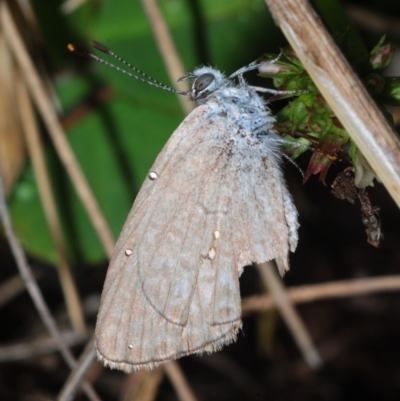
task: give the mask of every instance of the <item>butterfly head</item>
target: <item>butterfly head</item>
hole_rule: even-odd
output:
[[[202,103],[202,100],[212,93],[224,86],[228,86],[230,82],[221,72],[213,68],[209,67],[200,67],[180,78],[179,81],[189,78],[193,79],[190,92],[189,92],[191,99],[196,101],[198,103]]]

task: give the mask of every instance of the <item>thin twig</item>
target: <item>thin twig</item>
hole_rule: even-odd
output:
[[[114,240],[109,227],[90,188],[77,160],[63,131],[48,95],[45,91],[38,74],[16,27],[11,14],[8,8],[7,2],[1,2],[1,19],[7,41],[15,56],[22,71],[31,95],[34,100],[41,115],[60,158],[63,163],[90,218],[108,256],[111,257],[114,246]]]
[[[17,275],[8,279],[0,285],[0,308],[22,292],[26,289],[25,284],[21,276],[17,274]],[[38,272],[34,272],[35,278],[37,280],[39,276]]]
[[[259,264],[258,267],[264,282],[270,292],[276,303],[277,308],[285,321],[305,360],[311,368],[320,368],[323,362],[316,348],[313,343],[310,335],[288,296],[281,279],[279,276],[275,267],[271,262]]]
[[[391,108],[390,112],[393,118],[394,123],[397,127],[400,123],[400,107],[395,107],[397,108],[392,107],[394,108]]]
[[[168,72],[169,76],[174,87],[179,90],[188,90],[189,88],[185,81],[180,83],[177,82],[180,77],[184,76],[186,72],[170,32],[156,0],[142,0],[142,3],[152,28],[154,36]],[[180,95],[177,95],[182,108],[187,115],[194,109],[194,103],[187,100],[187,98]]]
[[[197,401],[197,400],[188,383],[178,363],[174,361],[171,361],[164,366],[164,369],[179,398],[180,401]]]
[[[19,79],[16,83],[17,102],[21,115],[21,120],[23,124],[25,137],[28,149],[32,162],[45,215],[58,257],[58,271],[67,307],[67,310],[74,328],[81,336],[85,335],[86,329],[82,308],[78,293],[67,257],[67,253],[61,227],[61,224],[46,165],[43,148],[40,140],[40,136],[33,108],[24,82]]]
[[[12,191],[17,180],[20,175],[26,161],[26,156],[25,145],[22,130],[22,123],[19,117],[18,111],[15,106],[16,101],[15,84],[21,77],[15,65],[15,62],[2,33],[2,29],[0,25],[0,52],[1,56],[0,79],[1,84],[0,105],[0,168],[2,172],[6,194],[9,195]]]
[[[75,393],[79,387],[83,380],[88,370],[92,365],[95,360],[94,343],[92,338],[87,344],[79,359],[77,363],[77,367],[73,371],[73,373],[69,376],[62,389],[57,399],[59,401],[68,401],[73,399]]]
[[[35,280],[31,269],[26,259],[26,256],[18,240],[15,235],[12,225],[6,202],[2,177],[0,173],[0,213],[3,226],[5,233],[15,259],[22,278],[24,279],[26,287],[38,312],[43,322],[57,343],[61,353],[68,366],[72,369],[76,366],[76,362],[73,356],[63,341],[61,334],[39,289]],[[83,386],[86,394],[92,400],[97,400],[99,399],[91,386],[85,382]],[[3,6],[7,3],[2,3]]]
[[[304,303],[333,298],[339,298],[352,297],[380,292],[400,291],[400,275],[393,275],[391,276],[347,280],[313,285],[306,285],[287,289],[287,294],[291,301],[295,303]],[[244,315],[254,312],[258,312],[271,309],[276,308],[276,301],[271,295],[263,295],[259,296],[253,296],[243,299],[242,304],[242,310]]]
[[[346,60],[310,5],[307,0],[265,0],[274,18],[321,93],[363,154],[394,200],[400,207],[400,141]]]
[[[24,360],[50,354],[50,353],[58,351],[58,345],[51,336],[47,338],[41,339],[23,343],[0,347],[0,363],[13,361]],[[64,331],[60,333],[64,344],[69,347],[79,344],[81,344],[86,341],[86,337],[82,337],[74,331],[70,330],[68,331]]]
[[[400,35],[400,21],[398,18],[394,18],[388,15],[378,14],[376,10],[370,10],[365,7],[354,5],[346,5],[345,9],[351,20],[357,25],[361,27],[369,32],[374,32],[380,35],[391,35],[396,36]]]
[[[135,373],[136,374],[127,375],[127,380],[124,384],[123,392],[121,398],[122,401],[153,401],[156,399],[159,386],[162,381],[164,377],[164,371],[162,367],[158,367],[150,371],[141,370]]]
[[[63,4],[61,6],[61,10],[65,15],[69,14],[73,12],[85,3],[88,0],[64,0]]]

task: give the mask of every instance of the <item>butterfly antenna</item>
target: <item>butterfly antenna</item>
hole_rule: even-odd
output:
[[[68,44],[68,49],[73,52],[81,56],[90,58],[96,61],[104,64],[108,66],[133,78],[145,83],[159,88],[165,90],[175,93],[183,95],[190,95],[190,92],[186,91],[180,91],[166,85],[156,80],[150,76],[128,62],[124,59],[119,56],[110,49],[104,45],[96,41],[92,41],[91,45],[98,50],[114,58],[131,69],[138,74],[140,74],[142,77],[139,76],[115,65],[99,57],[95,54],[87,50],[75,47],[76,46],[72,44]]]

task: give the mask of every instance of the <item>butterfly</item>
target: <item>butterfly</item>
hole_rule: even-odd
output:
[[[193,80],[188,92],[176,91],[147,77],[145,82],[188,96],[198,104],[174,132],[157,158],[140,190],[124,225],[110,262],[102,294],[95,332],[95,345],[98,358],[108,367],[130,372],[140,369],[151,369],[163,363],[189,354],[214,352],[235,340],[242,325],[239,278],[245,266],[275,260],[281,274],[289,269],[288,255],[295,250],[298,240],[298,220],[297,211],[286,185],[281,169],[282,154],[280,147],[282,140],[272,127],[275,120],[263,98],[244,81],[243,73],[258,67],[259,63],[255,62],[228,77],[212,67],[200,67],[181,78]],[[103,45],[94,42],[95,47],[128,64]],[[148,76],[135,68],[143,76]]]

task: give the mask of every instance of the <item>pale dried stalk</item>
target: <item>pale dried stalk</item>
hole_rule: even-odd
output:
[[[28,342],[21,343],[0,347],[0,363],[19,361],[26,361],[27,359],[34,358],[56,352],[59,350],[58,344],[53,337],[49,336]],[[64,344],[69,347],[84,343],[86,336],[85,338],[77,334],[75,331],[70,330],[68,331],[64,331],[60,333]]]
[[[21,78],[16,67],[13,56],[8,47],[0,23],[0,84],[1,88],[0,99],[0,168],[3,177],[6,193],[8,196],[12,191],[15,183],[20,175],[26,161],[26,152],[22,129],[22,124],[15,106],[16,101],[15,82]]]
[[[68,378],[63,387],[57,399],[59,401],[68,401],[73,399],[75,393],[80,386],[88,370],[91,366],[95,360],[94,345],[93,339],[88,342],[77,363],[77,365],[73,372]]]
[[[185,81],[181,83],[177,83],[178,79],[186,74],[185,69],[175,45],[173,39],[156,0],[142,0],[143,7],[145,10],[150,23],[156,41],[160,52],[162,56],[172,83],[175,88],[179,90],[189,90],[188,85]],[[177,96],[182,108],[187,115],[195,108],[193,102],[188,102],[186,97],[177,94]]]
[[[265,0],[275,20],[321,93],[363,154],[394,200],[400,207],[400,141],[342,54],[314,11],[306,0]]]
[[[400,124],[400,109],[398,106],[397,108],[393,108],[391,111],[391,114],[393,118],[394,124],[396,125]]]
[[[57,267],[67,307],[67,310],[74,328],[79,334],[84,335],[86,331],[84,316],[79,296],[67,258],[65,243],[62,233],[61,225],[57,208],[45,162],[45,157],[33,109],[25,84],[20,79],[16,83],[17,104],[19,108],[22,123],[24,128],[23,130],[37,181],[39,193],[52,239],[54,243],[58,258]]]
[[[20,275],[16,275],[1,284],[0,285],[0,308],[7,303],[16,296],[26,289],[24,281]],[[37,276],[34,277],[37,279]]]
[[[287,294],[291,301],[295,303],[304,303],[327,299],[336,298],[354,297],[361,295],[366,295],[381,292],[400,291],[400,275],[393,275],[391,276],[379,277],[358,279],[312,285],[306,285],[287,289]],[[244,314],[272,309],[276,307],[277,303],[273,296],[267,295],[261,295],[244,298],[242,304],[242,310]]]
[[[260,264],[258,266],[262,278],[269,291],[276,302],[276,306],[287,325],[305,360],[310,367],[315,368],[321,367],[323,362],[317,350],[312,341],[312,339],[301,319],[294,307],[286,291],[283,283],[274,265],[270,262],[266,263]]]
[[[1,20],[8,43],[14,54],[15,58],[19,64],[27,85],[52,139],[59,156],[64,165],[89,216],[108,256],[111,257],[114,246],[114,240],[107,223],[89,186],[85,177],[82,172],[78,162],[68,142],[52,105],[52,103],[44,89],[39,76],[28,54],[10,13],[6,2],[3,1],[1,11]]]
[[[353,5],[346,5],[345,9],[347,13],[351,19],[356,25],[361,27],[369,32],[373,32],[377,33],[381,35],[393,35],[397,36],[400,35],[400,20],[396,18],[393,18],[387,15],[383,15],[377,14],[376,10],[373,11],[361,6]]]
[[[164,372],[163,368],[159,367],[150,371],[146,371],[142,370],[135,373],[136,374],[127,375],[128,382],[121,397],[122,401],[154,401],[157,396],[158,388],[164,376]]]
[[[174,361],[171,361],[164,366],[164,369],[176,392],[180,401],[197,401],[197,400],[188,383],[178,363]]]
[[[64,0],[63,4],[61,6],[61,11],[65,14],[69,14],[73,12],[85,3],[88,0]]]

